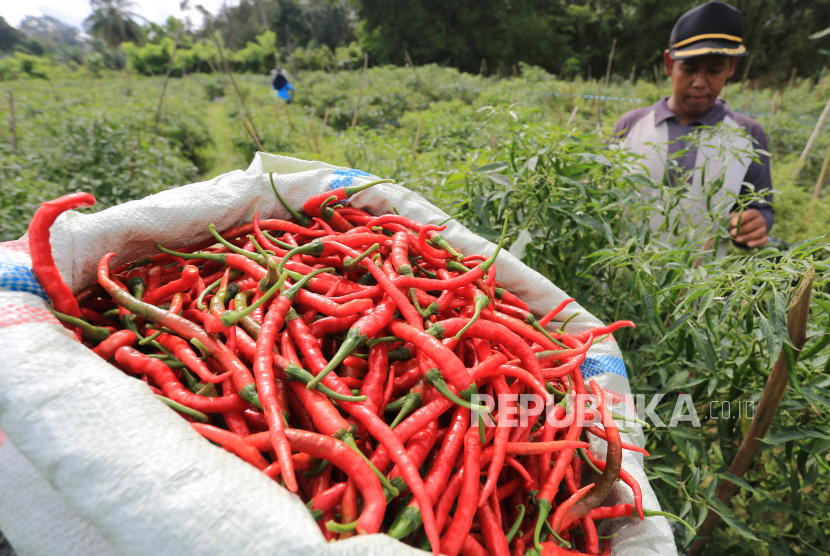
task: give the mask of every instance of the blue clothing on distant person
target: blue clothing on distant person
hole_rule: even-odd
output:
[[[291,102],[291,95],[290,91],[295,89],[286,78],[284,70],[281,69],[277,71],[273,81],[273,87],[277,92],[277,96],[285,100],[289,103]]]

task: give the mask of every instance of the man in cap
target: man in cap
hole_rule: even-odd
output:
[[[644,157],[642,161],[644,169],[653,180],[660,182],[666,179],[673,184],[683,179],[692,193],[704,191],[708,185],[721,188],[717,193],[722,200],[728,191],[742,196],[752,190],[744,183],[751,184],[756,192],[768,191],[772,188],[769,156],[759,151],[767,151],[767,141],[762,127],[751,118],[731,111],[726,102],[718,97],[728,78],[733,75],[738,59],[748,54],[743,42],[743,20],[740,12],[728,4],[712,1],[689,10],[676,23],[670,37],[670,48],[664,51],[665,72],[672,78],[673,94],[648,107],[627,112],[616,124],[615,130],[622,139],[623,146]],[[734,241],[748,248],[764,245],[775,218],[771,193],[764,196],[765,202],[753,202],[740,214],[731,214],[729,229]],[[732,147],[732,155],[724,155],[723,136],[713,132],[709,127],[722,123],[729,136],[728,145]],[[689,213],[696,209],[690,200],[681,208]],[[721,242],[718,256],[724,256],[727,242]],[[655,230],[663,223],[659,218],[650,222]],[[697,210],[705,209],[705,200],[698,200]],[[685,138],[696,134],[698,139],[689,142]],[[707,131],[699,133],[701,126],[707,126]],[[747,132],[728,132],[740,128]]]

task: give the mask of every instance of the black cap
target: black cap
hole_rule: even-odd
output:
[[[749,55],[743,43],[744,26],[741,11],[723,2],[712,1],[689,10],[679,18],[672,31],[670,39],[670,54],[673,59],[684,59],[708,55],[719,55],[731,57],[743,57]]]

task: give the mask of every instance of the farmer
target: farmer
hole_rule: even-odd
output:
[[[292,100],[291,97],[291,90],[295,90],[286,77],[287,74],[283,68],[279,68],[271,70],[271,74],[273,76],[273,87],[277,92],[277,96],[283,99],[290,104]]]
[[[743,40],[743,20],[740,12],[728,4],[712,1],[687,11],[676,23],[663,56],[666,74],[672,77],[672,96],[663,98],[651,106],[630,111],[621,117],[614,128],[624,147],[645,158],[641,161],[652,181],[663,182],[665,176],[670,184],[688,183],[691,197],[723,181],[713,200],[724,199],[728,191],[742,196],[752,191],[745,183],[751,184],[757,193],[772,189],[769,156],[758,151],[767,151],[767,142],[763,129],[755,120],[731,111],[726,102],[718,98],[727,79],[733,75],[739,58],[748,55]],[[775,218],[771,193],[764,196],[765,202],[753,202],[739,215],[733,205],[724,216],[730,216],[729,230],[734,241],[743,247],[752,248],[764,245]],[[685,202],[681,209],[688,214],[705,211],[706,199]],[[650,223],[655,231],[662,225],[664,218],[655,216]],[[719,242],[718,257],[725,255],[728,242]],[[722,123],[720,130],[700,130],[701,126],[715,126]],[[696,141],[687,142],[687,137],[699,131]],[[725,153],[724,143],[732,147]]]

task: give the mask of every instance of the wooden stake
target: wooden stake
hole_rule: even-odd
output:
[[[239,116],[246,130],[256,145],[259,151],[264,152],[264,148],[258,138],[251,129],[248,124],[248,123],[242,115]]]
[[[635,75],[636,65],[633,65],[631,71],[629,81],[629,83],[633,85],[634,83],[634,79]]]
[[[771,118],[775,115],[777,103],[779,96],[779,92],[777,89],[774,93],[773,100],[772,98],[770,117]]]
[[[829,148],[824,159],[821,170],[812,195],[812,201],[814,201],[818,198],[821,189],[827,181],[828,173],[828,166],[830,166],[830,150]],[[811,205],[805,220],[808,220],[812,210],[812,202]]]
[[[316,149],[317,153],[320,154],[320,149],[318,141],[313,125],[314,111],[313,106],[310,111],[308,122],[308,129]]]
[[[577,113],[579,108],[578,105],[574,105],[573,110],[572,110],[566,125],[566,127],[570,127]]]
[[[174,60],[174,58],[180,39],[182,27],[179,27],[177,31],[175,42],[169,59],[164,81],[157,108],[154,127],[154,136],[151,142],[154,144],[160,121],[163,102],[171,72]]]
[[[418,85],[419,91],[423,92],[423,86],[417,71],[417,69],[409,54],[405,48],[404,53],[406,62],[410,65],[416,78],[417,83]]]
[[[498,144],[495,136],[491,131],[490,136],[490,144],[491,148],[494,152],[498,150]]]
[[[130,169],[129,180],[131,181],[134,175],[136,155],[136,152],[139,145],[139,140],[136,140],[133,145],[131,149],[130,160]]]
[[[281,122],[281,119],[276,99],[272,99],[272,102],[274,110],[275,116],[278,122]]]
[[[215,31],[210,33],[210,34],[219,52],[225,74],[228,76],[234,88],[244,112],[250,123],[252,129],[257,138],[256,142],[259,142],[257,129],[253,120],[248,110],[244,100],[227,63],[221,45],[216,37]]]
[[[728,472],[740,479],[750,467],[761,447],[762,441],[769,429],[788,385],[788,373],[783,350],[769,376],[750,425],[736,455],[730,465]],[[806,336],[814,269],[810,268],[805,274],[788,307],[787,324],[788,333],[795,348],[796,363],[806,340]],[[703,524],[697,531],[699,538],[692,543],[687,556],[699,556],[721,519],[716,512],[710,510]],[[716,495],[724,504],[728,504],[736,488],[735,484],[724,479],[719,485]]]
[[[827,117],[830,112],[830,100],[829,98],[821,114],[805,147],[800,156],[798,165],[796,171],[795,177],[798,177],[805,163],[809,153],[813,146]]]
[[[424,119],[421,119],[417,130],[412,150],[412,160],[414,161],[416,156],[420,138]]]
[[[9,90],[9,101],[10,115],[9,120],[11,132],[13,151],[13,155],[18,155],[18,140],[16,128],[16,121],[14,103],[13,94],[12,90]]]
[[[487,70],[486,58],[482,58],[482,60],[480,68],[480,75],[485,76],[486,76]]]
[[[612,64],[615,48],[617,41],[616,36],[612,42],[612,46],[608,60],[607,69],[605,79],[605,87],[607,88],[609,84],[610,80],[610,76]]]
[[[742,89],[746,89],[748,86],[748,77],[751,66],[752,65],[753,57],[754,56],[750,55],[744,72]]]
[[[325,135],[329,113],[330,108],[327,106],[325,110],[324,115],[321,133],[321,137],[322,139]]]
[[[362,99],[368,65],[368,53],[364,51],[364,63],[360,86],[359,91],[357,103],[355,109],[351,126],[353,128],[357,125],[359,117],[359,112],[360,106]]]

